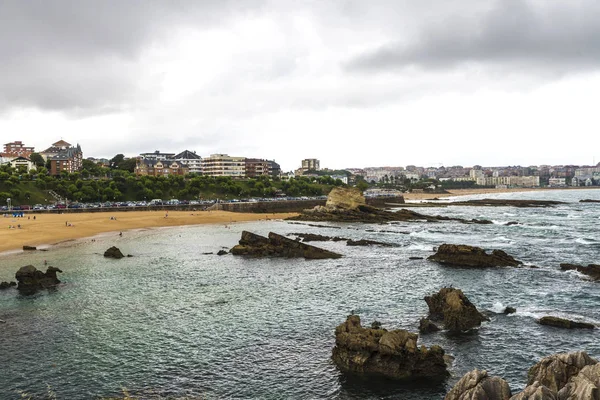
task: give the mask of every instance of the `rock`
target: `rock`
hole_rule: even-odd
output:
[[[587,267],[579,265],[567,263],[561,263],[559,267],[563,270],[575,270],[585,275],[589,276],[592,280],[596,281],[600,281],[600,265],[594,264],[589,264]]]
[[[589,365],[582,368],[578,374],[572,377],[569,381],[558,393],[557,400],[586,399],[591,399],[596,400],[600,399],[600,363],[593,365]]]
[[[13,281],[9,282],[1,282],[0,285],[0,290],[4,290],[9,288],[12,287],[16,286],[16,282],[12,282]]]
[[[587,199],[583,199],[579,201],[582,203],[600,203],[600,200]]]
[[[338,236],[333,237],[322,235],[310,233],[296,233],[292,235],[294,235],[302,239],[303,242],[320,241],[342,241],[349,240],[346,238],[336,237]]]
[[[503,225],[508,226],[518,225],[520,223],[516,221],[510,221],[508,222]]]
[[[33,251],[37,249],[35,248],[37,247],[33,246],[24,245],[23,247],[23,251]]]
[[[523,391],[518,394],[511,397],[510,400],[558,400],[557,394],[545,386],[536,381],[531,385],[526,387]]]
[[[536,381],[541,385],[545,386],[553,392],[556,393],[562,389],[567,383],[571,377],[577,375],[585,366],[592,365],[596,365],[597,361],[593,359],[585,352],[581,351],[577,352],[556,354],[546,357],[528,370],[528,385],[533,385]]]
[[[104,257],[118,259],[125,257],[121,251],[117,247],[113,246],[111,247],[105,251],[104,256]]]
[[[17,289],[24,294],[32,294],[41,289],[49,288],[55,286],[60,283],[57,277],[57,272],[63,272],[59,269],[51,266],[47,268],[45,273],[36,269],[33,265],[29,265],[20,268],[15,275],[18,285]]]
[[[443,400],[508,400],[511,396],[511,391],[507,382],[502,378],[495,376],[492,377],[488,376],[487,371],[475,369],[469,372],[462,377],[449,392]]]
[[[552,316],[547,316],[539,319],[538,324],[552,326],[561,328],[572,329],[582,328],[585,329],[594,329],[595,325],[590,323],[580,322],[570,320]]]
[[[493,250],[491,254],[487,254],[484,249],[478,247],[465,245],[442,244],[437,250],[436,254],[428,257],[428,260],[438,262],[444,265],[453,266],[478,268],[493,267],[518,266],[522,263],[501,250]]]
[[[362,193],[362,191],[356,188],[350,187],[334,187],[328,195],[325,207],[329,209],[356,210],[360,206],[366,206],[366,200]]]
[[[425,258],[421,257],[412,256],[408,258],[410,259],[408,260],[422,260]]]
[[[476,308],[463,293],[461,290],[447,287],[442,289],[437,293],[424,298],[429,308],[429,318],[434,321],[443,321],[444,328],[453,333],[458,333],[472,329],[480,326],[482,321],[490,320],[481,313]]]
[[[354,241],[356,240],[349,239],[348,241],[347,239],[347,246],[363,246],[378,245],[386,247],[388,247],[392,246],[391,244],[387,243],[370,240],[363,239]]]
[[[419,332],[422,334],[430,333],[435,332],[440,330],[440,328],[428,319],[426,318],[421,318],[419,322]]]
[[[360,317],[356,315],[350,315],[345,322],[339,325],[335,330],[336,344],[332,352],[332,360],[341,370],[358,374],[373,375],[396,379],[419,379],[442,380],[449,376],[444,358],[444,350],[438,346],[432,346],[429,350],[425,346],[417,347],[418,335],[404,330],[369,329],[361,326]]]
[[[274,233],[270,232],[267,238],[247,231],[243,231],[239,244],[233,247],[230,251],[232,255],[242,255],[258,257],[303,257],[307,259],[341,258],[340,254],[296,241]]]
[[[516,312],[516,308],[510,307],[506,307],[504,311],[503,312],[503,313],[508,315],[509,314],[517,313]]]
[[[228,254],[228,252],[224,250],[219,250],[217,253],[218,256],[220,256]]]
[[[371,328],[374,329],[382,329],[382,326],[381,322],[377,321],[375,321],[371,324]]]

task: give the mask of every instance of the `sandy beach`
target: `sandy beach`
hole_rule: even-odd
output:
[[[298,214],[290,213],[264,214],[248,213],[236,213],[221,211],[169,211],[167,216],[166,211],[133,211],[129,212],[112,212],[49,214],[25,214],[25,218],[1,218],[3,225],[0,231],[0,252],[21,249],[24,245],[31,246],[40,246],[56,244],[68,240],[90,237],[101,233],[112,232],[118,233],[133,229],[204,224],[228,224],[238,222],[271,219],[282,219]]]

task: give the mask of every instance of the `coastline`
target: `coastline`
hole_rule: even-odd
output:
[[[22,251],[23,246],[33,246],[45,249],[53,246],[103,234],[125,232],[138,229],[209,224],[229,224],[239,222],[254,221],[270,219],[281,219],[297,215],[297,213],[278,213],[272,214],[238,213],[223,211],[157,211],[132,211],[128,212],[107,212],[56,214],[36,214],[34,220],[32,215],[25,214],[25,218],[2,217],[4,223],[0,233],[0,256],[15,254]],[[8,225],[16,227],[9,229]],[[19,224],[22,228],[16,228]]]
[[[243,213],[224,211],[169,211],[167,216],[167,211],[145,211],[109,212],[50,214],[35,214],[35,221],[32,214],[25,214],[25,218],[3,218],[4,225],[0,232],[0,256],[12,255],[22,252],[23,246],[34,246],[41,249],[45,249],[79,239],[88,238],[103,234],[123,232],[140,229],[192,225],[213,224],[228,224],[237,222],[256,221],[268,219],[282,219],[297,215],[297,213],[277,213],[271,214]],[[582,187],[578,188],[518,188],[496,189],[452,189],[445,193],[404,193],[405,200],[410,201],[473,195],[556,190],[595,189],[592,187]],[[10,230],[8,226],[15,226]],[[20,229],[15,227],[21,225]]]

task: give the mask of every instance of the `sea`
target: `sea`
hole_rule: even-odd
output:
[[[107,234],[66,243],[40,251],[0,256],[0,281],[12,280],[19,267],[31,264],[42,270],[45,261],[62,270],[60,287],[30,296],[20,296],[14,288],[0,292],[0,353],[0,399],[38,398],[93,399],[130,395],[142,398],[255,399],[441,399],[463,374],[476,368],[507,379],[514,394],[525,387],[528,369],[543,357],[554,353],[583,350],[595,358],[600,357],[600,329],[567,330],[540,325],[535,321],[546,314],[600,324],[600,283],[588,281],[580,273],[560,271],[559,263],[600,263],[600,203],[579,203],[582,198],[600,200],[600,190],[557,190],[460,197],[449,201],[482,198],[557,200],[567,203],[551,208],[529,208],[453,206],[415,209],[420,213],[492,220],[490,225],[464,224],[452,221],[375,224],[345,223],[299,223],[279,220],[152,229]],[[351,313],[359,314],[365,327],[376,320],[388,329],[418,330],[418,321],[429,311],[423,298],[446,286],[459,287],[478,308],[492,317],[473,333],[452,337],[443,332],[419,336],[419,345],[441,345],[453,359],[450,377],[442,384],[397,382],[344,374],[331,362],[335,328]],[[309,233],[386,242],[394,246],[347,247],[344,242],[314,242],[318,246],[343,254],[341,259],[317,260],[271,258],[257,259],[215,254],[236,244],[243,229],[266,236],[270,231],[282,234]],[[442,243],[463,244],[503,250],[525,263],[523,268],[470,269],[446,267],[425,259]],[[117,260],[103,258],[103,252],[113,244],[132,257]],[[512,316],[501,313],[507,305],[518,309]]]

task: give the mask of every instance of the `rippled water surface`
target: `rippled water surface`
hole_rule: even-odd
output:
[[[14,280],[14,272],[22,265],[33,264],[41,268],[44,259],[63,270],[61,287],[24,298],[13,289],[0,292],[0,348],[0,399],[19,398],[19,390],[40,396],[51,386],[59,398],[78,399],[117,395],[126,387],[132,394],[170,396],[198,395],[207,398],[439,399],[466,372],[477,367],[506,378],[515,392],[524,386],[527,369],[546,354],[582,349],[600,358],[599,330],[565,330],[537,325],[535,319],[548,314],[600,323],[600,284],[586,281],[579,273],[559,271],[560,262],[600,263],[600,204],[577,202],[583,198],[600,199],[600,189],[502,194],[484,197],[554,199],[569,202],[554,208],[470,207],[424,208],[418,212],[494,220],[494,225],[467,225],[454,222],[434,223],[403,223],[383,225],[333,224],[326,228],[276,221],[145,230],[89,239],[45,252],[0,257],[0,280]],[[419,337],[423,345],[439,344],[455,358],[447,384],[434,387],[405,385],[387,381],[369,381],[341,374],[330,361],[335,328],[353,309],[366,324],[378,319],[387,328],[402,328],[417,332],[418,320],[428,312],[423,297],[448,284],[460,288],[480,309],[496,311],[476,334],[457,338],[440,333]],[[390,242],[397,247],[346,247],[344,242],[315,243],[346,256],[337,260],[250,259],[202,254],[234,246],[243,229],[260,234],[306,232]],[[440,243],[459,243],[504,250],[532,267],[474,270],[450,268],[408,257],[427,257]],[[104,259],[100,254],[112,244],[135,256],[118,260]],[[508,305],[518,308],[511,317],[496,313]],[[504,226],[508,221],[518,221],[520,225]]]

